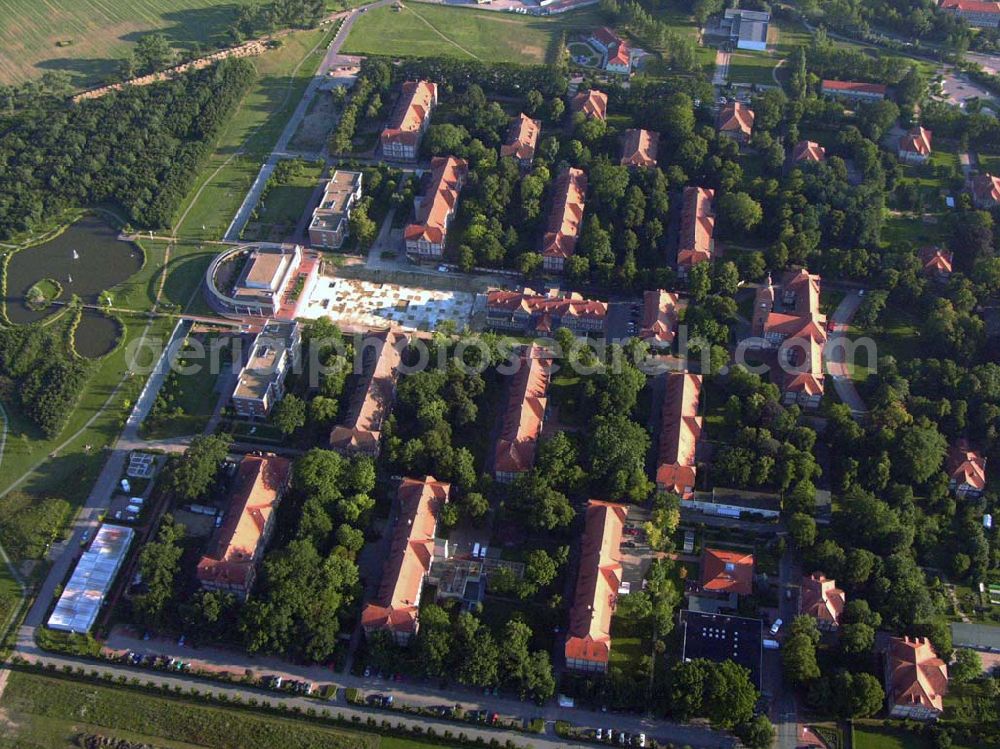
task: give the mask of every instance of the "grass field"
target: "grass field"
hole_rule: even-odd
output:
[[[905,731],[892,729],[873,723],[857,723],[854,732],[853,749],[930,749],[931,742],[919,736]],[[968,749],[958,743],[954,743],[952,749]]]
[[[733,83],[761,84],[766,85],[776,85],[772,76],[772,71],[779,60],[764,53],[742,52],[736,52],[731,55],[729,71],[729,81]]]
[[[95,733],[171,749],[210,747],[217,749],[272,749],[278,745],[286,749],[367,749],[429,749],[434,745],[414,740],[380,736],[370,732],[349,730],[250,710],[211,706],[196,698],[172,698],[156,696],[134,690],[123,691],[102,685],[73,681],[53,676],[14,671],[0,703],[4,712],[4,730],[0,735],[0,749],[60,749],[78,746],[73,739],[80,733]]]
[[[322,58],[329,33],[327,29],[286,35],[283,46],[254,59],[259,77],[228,125],[220,135],[217,147],[196,181],[195,187],[179,210],[174,227],[177,236],[192,240],[219,239],[223,236],[266,157],[270,152]]]
[[[545,18],[487,11],[480,11],[410,2],[401,12],[388,7],[372,9],[355,23],[342,51],[348,54],[391,54],[407,56],[448,56],[492,62],[544,63],[561,30],[591,30],[597,22],[596,15],[591,11],[572,12],[558,17]]]
[[[306,208],[313,192],[319,183],[324,167],[323,162],[306,162],[300,173],[289,177],[286,181],[269,187],[262,207],[258,203],[256,220],[249,223],[244,231],[243,239],[262,241],[282,241],[291,234]]]

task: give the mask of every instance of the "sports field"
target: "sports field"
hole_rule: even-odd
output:
[[[492,11],[481,11],[411,2],[399,11],[386,6],[370,10],[356,22],[344,46],[343,52],[350,54],[389,54],[407,56],[448,56],[492,62],[512,62],[526,64],[540,64],[544,62],[562,30],[591,30],[598,21],[592,11],[571,12],[558,17],[544,18]]]

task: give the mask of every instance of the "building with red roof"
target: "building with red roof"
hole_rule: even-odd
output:
[[[537,142],[541,128],[541,122],[521,113],[512,122],[507,135],[507,142],[500,147],[500,156],[513,158],[517,160],[522,169],[530,169],[534,158]]]
[[[891,637],[885,659],[885,689],[890,717],[923,720],[937,719],[943,711],[943,698],[948,688],[948,667],[938,656],[927,638],[907,637]]]
[[[703,418],[698,414],[702,380],[701,375],[682,372],[671,372],[667,374],[666,390],[661,414],[661,427],[656,476],[657,488],[677,495],[684,499],[693,498],[697,470],[696,455],[703,425]]]
[[[612,49],[618,45],[622,40],[617,33],[607,26],[603,26],[596,29],[591,35],[588,42],[597,49],[606,54]]]
[[[448,502],[451,485],[426,475],[423,479],[404,478],[397,491],[399,514],[395,524],[389,550],[384,563],[381,581],[375,598],[366,604],[362,611],[361,623],[366,635],[379,630],[389,631],[398,644],[406,644],[419,629],[419,606],[424,579],[431,569],[434,555],[436,525],[441,508]]]
[[[943,10],[963,18],[969,25],[978,27],[997,28],[1000,24],[1000,2],[979,0],[941,0],[939,7]]]
[[[680,222],[677,267],[679,275],[686,276],[692,266],[711,259],[715,249],[714,236],[715,214],[713,205],[715,189],[689,186],[684,188]]]
[[[578,574],[565,645],[566,667],[578,671],[607,672],[611,646],[611,621],[622,580],[620,546],[623,529],[628,510],[627,506],[590,499],[586,510],[584,535],[582,539]]]
[[[656,166],[657,162],[659,139],[659,133],[643,129],[627,129],[624,134],[622,156],[620,161],[621,165],[637,168],[651,168]]]
[[[734,101],[723,105],[718,114],[716,125],[720,134],[733,139],[740,143],[746,143],[751,136],[755,117],[755,113],[749,106],[738,101]]]
[[[701,566],[701,590],[706,593],[749,595],[753,593],[754,556],[750,554],[705,548],[702,555]]]
[[[775,351],[777,355],[777,367],[771,378],[783,389],[785,403],[796,403],[809,407],[818,406],[824,392],[823,349],[827,340],[826,316],[820,312],[820,277],[801,269],[786,274],[779,285],[775,286],[771,280],[757,292],[748,348]]]
[[[925,247],[919,251],[919,256],[921,263],[923,272],[930,277],[940,280],[946,280],[952,272],[953,268],[953,252],[937,247]]]
[[[916,163],[920,164],[928,162],[931,152],[931,131],[917,125],[904,135],[900,140],[897,152],[899,160],[908,163]]]
[[[232,593],[243,601],[249,596],[256,578],[257,568],[274,529],[276,508],[290,484],[291,464],[289,460],[273,455],[245,455],[241,461],[234,479],[224,520],[213,541],[214,549],[200,559],[196,571],[196,578],[203,589]]]
[[[970,181],[970,190],[975,207],[981,209],[988,210],[1000,205],[1000,177],[996,177],[988,173],[974,176]]]
[[[348,407],[343,418],[331,431],[330,447],[348,455],[360,454],[376,457],[380,450],[381,426],[391,410],[394,402],[399,368],[403,352],[408,344],[408,338],[403,334],[388,330],[367,336],[360,352],[362,371],[356,382],[355,388],[348,396]]]
[[[532,344],[524,347],[520,356],[518,370],[511,378],[508,400],[501,431],[495,450],[494,470],[497,481],[504,483],[510,482],[533,467],[538,443],[542,431],[547,405],[547,395],[552,365],[552,355],[542,347]]]
[[[835,580],[828,579],[820,572],[816,572],[809,576],[804,577],[800,586],[799,613],[814,618],[821,629],[831,630],[837,628],[846,603],[844,591],[836,587]]]
[[[487,295],[487,324],[490,328],[528,333],[550,334],[560,327],[565,327],[577,334],[604,333],[609,303],[586,299],[577,293],[562,294],[555,288],[544,294],[540,294],[527,287],[521,292],[490,290]]]
[[[437,104],[437,84],[419,79],[419,81],[405,81],[395,110],[386,127],[380,135],[380,145],[383,156],[390,160],[415,161],[418,155],[420,140],[429,124],[432,110]]]
[[[446,157],[435,157],[431,162],[431,177],[427,191],[416,206],[416,220],[404,228],[404,239],[407,255],[418,260],[439,258],[443,255],[449,226],[457,211],[459,196],[468,172],[468,165],[465,160],[450,156]]]
[[[980,497],[985,489],[986,483],[986,458],[979,452],[971,449],[966,439],[959,439],[949,450],[947,458],[947,469],[949,476],[949,486],[959,499],[974,499]]]
[[[582,170],[568,167],[560,173],[553,186],[552,195],[552,203],[541,245],[544,269],[551,272],[562,272],[566,259],[573,255],[582,225],[587,185],[587,176]]]
[[[858,101],[875,101],[884,100],[888,89],[884,84],[850,81],[822,80],[820,93],[837,98]]]
[[[643,296],[643,312],[638,337],[649,345],[651,349],[664,349],[669,350],[672,346],[677,331],[679,296],[675,293],[668,292],[664,290],[646,290]]]
[[[826,155],[825,148],[815,141],[801,140],[794,147],[792,151],[792,159],[793,163],[806,162],[813,162],[817,163],[825,161]]]
[[[571,101],[571,110],[574,114],[579,112],[589,119],[593,119],[606,120],[608,99],[607,94],[595,89],[579,92]]]

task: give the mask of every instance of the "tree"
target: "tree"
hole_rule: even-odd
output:
[[[199,435],[193,438],[190,445],[174,465],[170,479],[173,490],[183,499],[189,501],[197,499],[204,494],[215,479],[218,470],[228,454],[232,439],[227,433],[218,435]]]
[[[922,419],[901,430],[902,434],[897,443],[893,465],[896,474],[902,481],[918,485],[923,484],[941,468],[947,448],[947,440],[927,418]]]
[[[814,544],[816,539],[817,529],[815,520],[810,516],[800,512],[797,512],[792,514],[788,521],[789,533],[797,549],[801,550],[811,548]]]
[[[751,749],[769,749],[773,744],[776,734],[775,728],[766,715],[762,714],[755,717],[749,722],[741,724],[736,727],[736,732],[745,746]]]
[[[816,648],[819,638],[819,634],[814,620],[807,616],[798,616],[790,626],[790,636],[785,641],[782,652],[782,663],[785,677],[794,684],[804,684],[820,676],[820,671],[816,658]]]
[[[151,73],[164,69],[171,64],[174,54],[165,36],[159,33],[154,33],[141,36],[134,50],[134,55],[142,73]]]
[[[306,421],[306,404],[302,399],[292,394],[287,394],[275,407],[272,416],[273,423],[286,436],[305,425]]]
[[[957,684],[962,684],[975,680],[983,674],[982,661],[979,655],[976,651],[969,649],[961,648],[954,651],[954,660],[949,669],[949,675],[952,681]]]
[[[703,706],[706,716],[715,727],[728,730],[750,721],[759,695],[750,678],[750,671],[728,659],[721,663],[713,664],[707,671],[704,685]]]
[[[726,192],[718,201],[718,215],[720,220],[731,234],[737,234],[749,232],[759,224],[763,217],[763,210],[760,204],[745,192]]]
[[[155,541],[146,544],[143,548],[139,561],[139,570],[145,587],[144,592],[132,598],[132,606],[138,620],[142,625],[151,628],[162,628],[165,624],[168,613],[176,593],[175,586],[180,567],[180,561],[183,551],[180,543],[184,535],[184,525],[176,524],[170,514],[164,516]]]
[[[877,714],[882,708],[885,701],[885,695],[881,682],[870,673],[862,672],[853,674],[849,691],[846,693],[850,696],[851,712],[851,717],[867,717]]]
[[[423,149],[432,156],[442,155],[465,154],[464,146],[471,136],[464,126],[448,123],[430,124],[423,140]]]
[[[310,401],[309,408],[309,414],[310,420],[319,425],[324,426],[328,426],[334,422],[339,412],[339,400],[322,395],[317,395]]]
[[[606,496],[624,497],[635,503],[644,501],[653,489],[653,485],[645,475],[645,458],[650,446],[649,434],[642,426],[620,414],[596,417],[591,424],[593,429],[590,447],[591,481],[601,488]]]
[[[367,207],[364,203],[355,207],[352,211],[349,220],[349,232],[355,239],[359,248],[364,250],[370,247],[377,235],[378,227],[374,220],[369,217]]]

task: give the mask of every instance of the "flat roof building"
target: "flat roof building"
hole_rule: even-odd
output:
[[[294,366],[299,353],[301,338],[299,323],[269,320],[252,343],[250,358],[240,372],[232,394],[233,407],[239,415],[249,418],[265,418],[284,395],[284,382],[290,369]]]
[[[766,51],[770,18],[770,14],[762,11],[746,10],[735,8],[727,8],[719,24],[720,30],[728,35],[730,41],[737,49],[759,51]]]
[[[682,661],[705,659],[719,664],[728,659],[750,671],[750,680],[759,690],[762,685],[763,625],[761,620],[715,613],[707,613],[683,610],[678,614],[683,638]]]
[[[88,633],[93,626],[107,595],[126,556],[134,535],[133,529],[116,525],[102,524],[88,550],[81,555],[46,624],[51,629],[76,633]]]
[[[308,230],[311,246],[332,249],[339,249],[348,235],[350,214],[355,203],[361,198],[363,176],[361,172],[336,170],[327,183],[319,204],[313,213]]]
[[[287,247],[279,245],[256,246],[247,251],[244,266],[226,301],[234,313],[271,317],[278,313],[285,293],[295,277],[302,260],[302,251],[300,246]]]

